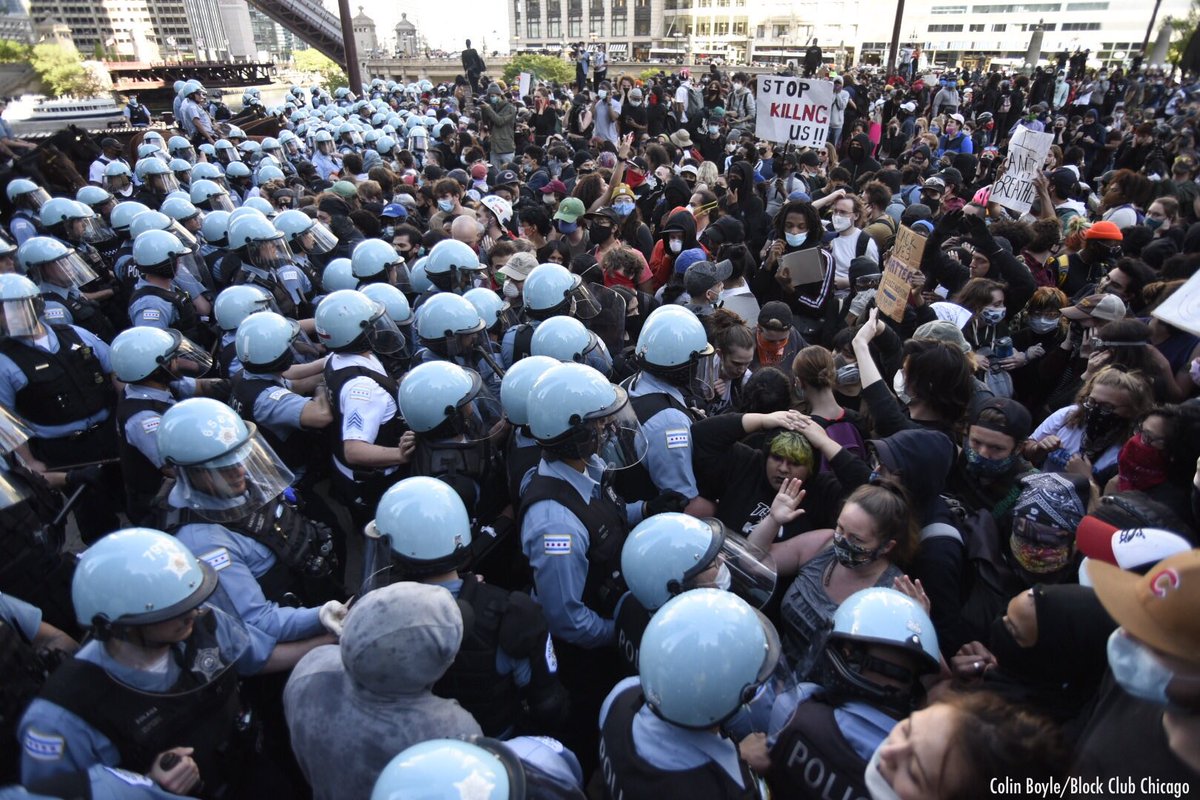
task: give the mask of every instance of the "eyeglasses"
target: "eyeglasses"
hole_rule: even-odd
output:
[[[1106,412],[1114,414],[1118,413],[1120,407],[1113,404],[1087,397],[1082,402],[1083,408],[1088,411],[1097,411]]]
[[[1165,449],[1167,444],[1167,437],[1153,434],[1146,430],[1143,424],[1138,426],[1135,432],[1145,444],[1156,449]]]

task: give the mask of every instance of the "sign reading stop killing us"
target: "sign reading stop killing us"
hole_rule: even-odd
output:
[[[833,96],[833,84],[829,81],[763,75],[758,77],[756,125],[756,136],[765,140],[802,147],[822,147],[826,142]]]
[[[1049,150],[1055,137],[1052,133],[1037,132],[1020,125],[1010,141],[1003,174],[991,187],[990,201],[1021,214],[1028,212],[1037,194],[1034,179],[1043,168]]]

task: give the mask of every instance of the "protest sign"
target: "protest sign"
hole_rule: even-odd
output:
[[[1021,125],[1014,134],[1010,142],[1003,175],[996,180],[991,189],[990,201],[1019,213],[1027,213],[1037,193],[1033,180],[1041,171],[1054,138],[1052,133],[1035,132]]]
[[[756,126],[756,137],[766,140],[803,147],[824,147],[829,126],[830,108],[833,98],[833,83],[826,81],[768,75],[760,75],[758,79]]]
[[[898,322],[902,321],[912,287],[912,276],[919,271],[926,239],[906,226],[901,226],[898,230],[894,246],[886,261],[884,272],[875,296],[876,305],[880,312]]]
[[[531,87],[531,74],[527,72],[520,72],[518,79],[518,87],[519,95],[523,98],[529,96]]]
[[[1196,273],[1151,312],[1152,316],[1189,333],[1200,336],[1200,273]]]

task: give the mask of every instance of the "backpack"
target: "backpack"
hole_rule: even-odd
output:
[[[861,257],[865,255],[872,240],[870,236],[864,230],[860,230],[858,236],[856,243],[856,257]]]
[[[702,92],[698,87],[692,86],[687,86],[687,97],[686,112],[689,122],[694,123],[703,118],[704,114],[704,100]]]

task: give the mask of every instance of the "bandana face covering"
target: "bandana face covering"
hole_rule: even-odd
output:
[[[1010,538],[1010,549],[1019,566],[1027,572],[1036,575],[1046,575],[1062,569],[1068,564],[1071,556],[1071,536],[1066,532],[1041,523],[1031,522],[1023,518],[1014,519],[1013,533]]]
[[[770,341],[763,338],[761,334],[756,334],[757,344],[757,353],[761,364],[765,366],[771,366],[780,363],[787,346],[788,340],[787,338],[777,341]]]
[[[1139,434],[1127,440],[1118,456],[1118,487],[1120,491],[1143,491],[1166,482],[1166,458],[1162,451],[1145,443]]]

